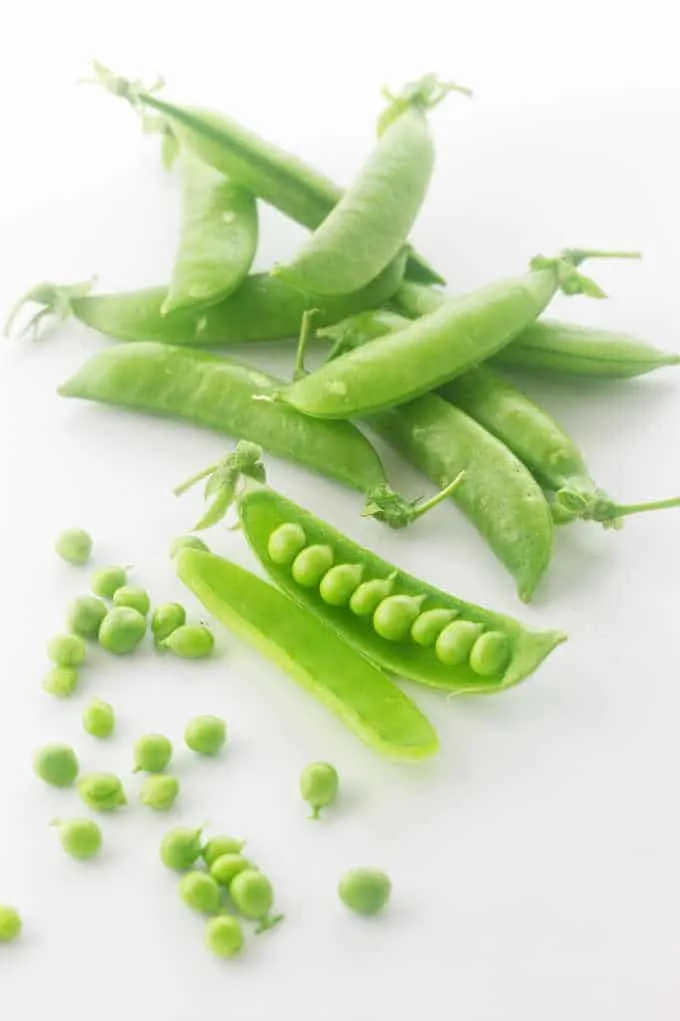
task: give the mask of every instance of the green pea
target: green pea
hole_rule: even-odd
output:
[[[245,846],[245,841],[227,836],[218,836],[208,841],[202,850],[202,856],[208,868],[211,868],[215,861],[224,855],[239,855]]]
[[[59,837],[64,851],[72,857],[81,860],[87,860],[97,855],[101,848],[102,842],[102,835],[99,826],[92,820],[85,818],[77,818],[69,820],[55,820],[54,824],[58,829]]]
[[[300,585],[307,588],[316,588],[320,583],[322,578],[332,566],[334,557],[331,547],[324,545],[313,545],[305,548],[296,557],[292,565],[292,575],[295,581]]]
[[[113,811],[127,804],[127,799],[120,780],[117,776],[107,773],[85,775],[79,782],[79,792],[82,799],[89,807],[97,811],[104,812]]]
[[[384,908],[389,899],[391,891],[391,883],[387,875],[378,869],[370,868],[355,868],[345,872],[341,878],[338,889],[339,896],[345,905],[355,912],[364,915],[374,915]]]
[[[270,913],[273,902],[273,888],[267,877],[255,869],[251,868],[239,872],[231,882],[229,890],[230,896],[235,906],[239,912],[248,918],[258,921],[257,932],[262,932],[276,924],[282,916],[271,917]]]
[[[79,764],[74,750],[65,744],[53,743],[43,747],[36,752],[34,758],[34,768],[37,775],[44,781],[52,786],[65,787],[72,785],[79,773]]]
[[[84,662],[86,653],[83,641],[75,635],[59,635],[52,638],[48,643],[47,650],[49,659],[58,667],[74,668],[80,666]]]
[[[208,628],[202,625],[182,625],[177,628],[161,643],[163,647],[168,649],[180,658],[191,659],[197,659],[209,657],[214,650],[214,636]]]
[[[106,605],[97,596],[86,595],[77,598],[68,606],[66,617],[66,625],[72,633],[84,639],[97,639],[103,619],[107,613]]]
[[[215,716],[206,715],[197,717],[190,721],[185,730],[185,742],[191,750],[201,755],[208,756],[217,755],[226,742],[226,726],[224,720]]]
[[[0,943],[9,943],[15,940],[20,934],[22,927],[22,921],[17,911],[12,907],[0,904]]]
[[[95,571],[92,577],[91,583],[92,591],[97,595],[105,599],[112,599],[118,589],[124,586],[127,581],[127,572],[125,568],[117,566],[109,566]]]
[[[244,940],[241,924],[235,917],[227,915],[221,915],[212,919],[207,923],[205,938],[207,947],[217,956],[223,958],[230,958],[239,954],[242,949]]]
[[[221,901],[221,890],[215,879],[207,873],[200,871],[191,871],[182,876],[178,884],[178,888],[181,899],[194,911],[207,915],[214,914],[218,911]]]
[[[439,608],[425,611],[417,617],[411,629],[411,638],[417,644],[424,647],[434,646],[443,628],[455,618],[457,612],[447,609]]]
[[[184,624],[186,620],[186,612],[183,606],[177,603],[168,603],[160,606],[154,611],[151,622],[151,629],[154,639],[157,644],[161,643],[173,633],[176,629]]]
[[[383,600],[376,609],[373,618],[373,626],[378,635],[390,641],[403,641],[409,636],[411,628],[420,611],[425,596],[392,595]]]
[[[175,777],[170,775],[157,773],[145,777],[140,790],[140,800],[142,804],[155,810],[163,811],[172,807],[180,792],[180,781]]]
[[[205,552],[209,552],[209,547],[200,537],[192,535],[185,535],[173,539],[169,548],[169,554],[172,559],[178,555],[178,553],[185,549],[193,549]]]
[[[217,883],[228,888],[236,876],[247,869],[254,869],[253,864],[240,854],[229,853],[221,855],[214,861],[210,867],[210,873]]]
[[[175,871],[184,871],[190,869],[201,855],[201,839],[202,829],[176,828],[167,832],[162,839],[160,850],[160,857],[165,866]]]
[[[270,535],[267,548],[270,559],[276,564],[282,566],[290,566],[304,548],[307,542],[306,535],[302,526],[296,523],[284,523],[274,530]]]
[[[148,614],[150,607],[150,599],[148,593],[142,588],[124,585],[116,590],[113,596],[113,600],[114,606],[121,607],[129,607],[136,610],[144,617]]]
[[[134,763],[134,772],[149,772],[156,773],[163,772],[171,760],[173,752],[172,745],[168,738],[160,734],[150,734],[140,737],[136,742],[133,749]]]
[[[304,800],[309,804],[312,809],[311,819],[318,819],[321,809],[334,803],[337,797],[339,785],[339,779],[337,771],[331,764],[324,762],[315,762],[306,766],[303,770],[300,777],[300,792]]]
[[[485,677],[497,675],[503,671],[510,657],[509,641],[506,635],[500,632],[489,631],[481,635],[476,641],[470,653],[469,664],[472,670],[479,675]]]
[[[320,585],[320,595],[327,604],[338,607],[347,606],[351,597],[359,585],[365,568],[361,565],[342,564],[332,567],[324,576]]]
[[[73,565],[82,566],[88,563],[91,556],[93,544],[92,539],[88,532],[82,529],[75,528],[63,531],[56,540],[55,549],[58,555],[65,561]]]
[[[483,630],[482,625],[467,620],[455,620],[444,628],[436,642],[435,651],[437,658],[446,665],[453,666],[461,665],[467,662],[471,650],[477,639]]]
[[[396,577],[393,575],[386,579],[372,579],[361,584],[352,595],[349,602],[350,610],[359,617],[373,616],[380,603],[390,595],[394,588]]]
[[[92,699],[84,709],[82,715],[82,724],[85,731],[96,738],[105,739],[111,736],[115,729],[115,712],[112,705],[100,699]]]
[[[61,698],[68,697],[73,694],[77,687],[78,683],[78,673],[74,668],[66,667],[54,667],[48,673],[43,682],[43,690],[52,696]]]
[[[146,632],[146,621],[143,615],[133,608],[127,607],[116,607],[108,611],[101,626],[99,636],[99,643],[105,650],[116,655],[126,655],[132,653],[142,641]]]

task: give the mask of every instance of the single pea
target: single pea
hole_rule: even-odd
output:
[[[85,818],[77,818],[69,820],[55,820],[54,824],[57,828],[60,840],[64,851],[72,857],[81,860],[86,860],[92,858],[100,851],[102,843],[102,835],[99,826],[92,820]]]
[[[215,860],[210,867],[210,873],[217,883],[228,888],[236,876],[247,869],[255,869],[255,865],[240,854],[228,853],[222,855]]]
[[[218,858],[224,855],[239,855],[245,846],[246,841],[227,836],[218,836],[209,840],[202,849],[202,857],[209,869]]]
[[[84,662],[86,653],[83,641],[78,636],[65,634],[53,637],[48,643],[47,650],[49,659],[58,667],[74,668],[80,666]]]
[[[363,565],[342,564],[332,567],[323,577],[320,584],[320,594],[322,599],[331,606],[342,607],[348,605],[351,597],[359,585],[364,572]]]
[[[127,607],[116,607],[108,611],[101,626],[99,636],[99,642],[102,648],[116,655],[124,655],[132,653],[143,639],[146,632],[146,621],[143,615],[133,608]]]
[[[298,555],[304,548],[307,541],[305,531],[298,523],[285,523],[276,528],[270,535],[268,543],[268,553],[271,560],[276,564],[282,566],[290,566]]]
[[[466,620],[456,620],[446,626],[437,639],[435,650],[437,658],[446,665],[453,666],[461,665],[466,663],[472,648],[483,629],[482,625]]]
[[[346,871],[341,878],[338,889],[339,897],[348,908],[362,915],[373,915],[379,912],[385,906],[389,899],[391,891],[391,883],[386,874],[379,870],[372,868],[357,868]]]
[[[22,927],[22,921],[17,911],[12,907],[0,904],[0,943],[9,943],[15,940],[20,934]]]
[[[166,774],[149,774],[143,781],[140,792],[140,802],[146,806],[159,811],[166,810],[172,807],[180,792],[180,782],[176,777]]]
[[[115,729],[115,710],[111,704],[99,699],[92,699],[84,709],[82,715],[82,724],[85,731],[96,738],[105,739],[111,736]]]
[[[507,665],[510,655],[509,641],[506,635],[500,632],[489,631],[479,636],[471,650],[469,658],[469,664],[472,670],[479,675],[485,677],[493,676],[502,672]]]
[[[142,588],[125,585],[116,590],[113,596],[113,605],[119,607],[128,607],[137,610],[143,617],[148,614],[150,607],[150,599],[148,593]]]
[[[161,643],[173,633],[176,629],[184,624],[186,620],[186,612],[183,606],[177,603],[168,603],[160,606],[153,612],[151,623],[151,629],[154,639],[157,644]]]
[[[136,741],[133,749],[134,763],[133,772],[145,772],[158,773],[163,772],[171,760],[173,752],[172,744],[168,738],[160,734],[150,734],[141,737]]]
[[[88,532],[82,529],[74,528],[63,531],[56,540],[55,549],[57,553],[64,561],[77,566],[82,566],[88,563],[91,556],[93,544],[92,539]]]
[[[322,578],[333,565],[334,556],[331,547],[324,545],[311,545],[302,550],[296,557],[292,564],[292,575],[295,581],[300,585],[307,588],[316,588],[320,583]]]
[[[170,545],[169,552],[170,557],[174,559],[183,549],[193,549],[206,552],[209,552],[209,548],[205,542],[197,536],[191,535],[185,535],[173,539]]]
[[[208,658],[214,650],[214,636],[208,628],[202,625],[188,625],[184,624],[176,629],[161,643],[163,647],[168,649],[180,658],[191,659]]]
[[[339,779],[337,771],[331,764],[324,762],[315,762],[306,766],[303,770],[300,777],[300,792],[304,800],[309,804],[312,809],[311,819],[318,819],[322,809],[334,803],[337,797],[339,785]]]
[[[127,799],[121,781],[117,776],[108,773],[88,774],[80,779],[78,787],[81,798],[89,807],[97,811],[104,812],[113,811],[127,804]]]
[[[409,636],[411,628],[420,611],[425,596],[392,595],[383,600],[377,608],[373,617],[373,626],[378,635],[390,641],[403,641]]]
[[[182,876],[178,885],[180,897],[193,910],[206,915],[214,914],[218,911],[221,901],[221,890],[215,879],[207,873],[200,871],[191,871]]]
[[[73,694],[77,687],[78,683],[78,673],[74,668],[66,667],[54,667],[48,673],[43,682],[43,690],[52,696],[61,698],[68,697]]]
[[[79,764],[74,750],[65,744],[54,743],[45,746],[38,750],[34,757],[34,768],[37,775],[48,784],[59,787],[66,787],[72,785],[79,773]]]
[[[101,624],[107,613],[106,604],[96,596],[86,595],[77,598],[68,606],[66,617],[66,625],[72,633],[84,639],[94,639],[98,637]]]
[[[91,583],[92,591],[97,595],[105,599],[112,599],[116,591],[127,583],[127,572],[125,568],[117,566],[109,566],[95,571],[92,577]]]
[[[396,578],[392,576],[386,579],[372,579],[361,584],[352,595],[349,602],[350,610],[356,615],[362,617],[373,616],[378,606],[393,592]]]
[[[244,940],[241,924],[235,917],[228,915],[221,915],[211,919],[207,924],[205,938],[207,947],[217,956],[223,958],[230,958],[239,954],[242,949]]]
[[[416,644],[426,647],[434,646],[439,635],[445,626],[453,620],[457,615],[456,611],[442,608],[426,610],[417,617],[411,628],[411,637]]]
[[[162,839],[160,850],[160,857],[165,866],[175,871],[184,871],[190,869],[201,855],[201,839],[202,829],[176,828],[167,832]]]
[[[251,868],[239,872],[232,881],[229,888],[230,897],[238,911],[248,918],[258,921],[257,933],[262,932],[272,927],[283,917],[277,916],[272,917],[270,913],[273,902],[273,888],[268,878],[256,869]]]
[[[191,750],[201,755],[208,756],[217,755],[226,742],[226,726],[223,719],[210,715],[203,715],[195,718],[189,722],[185,730],[185,742]]]

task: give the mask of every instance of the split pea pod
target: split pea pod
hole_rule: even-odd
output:
[[[176,565],[179,576],[213,616],[293,677],[372,749],[390,758],[408,760],[425,758],[437,751],[438,741],[434,729],[417,707],[381,670],[342,639],[336,630],[302,608],[276,588],[235,564],[209,553],[186,549],[177,558]]]

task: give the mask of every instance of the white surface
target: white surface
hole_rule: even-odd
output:
[[[407,534],[392,534],[358,517],[359,499],[291,467],[270,461],[272,482],[395,561],[445,587],[536,623],[563,626],[572,637],[531,682],[497,699],[464,702],[413,689],[441,732],[442,754],[428,765],[403,769],[376,759],[282,674],[225,634],[218,663],[186,665],[145,654],[125,663],[92,656],[77,700],[61,704],[41,694],[45,639],[59,628],[64,604],[86,586],[86,574],[61,564],[51,553],[54,536],[64,525],[85,525],[97,539],[97,563],[128,561],[156,598],[185,597],[164,555],[169,538],[193,522],[199,499],[173,500],[170,486],[226,448],[222,439],[181,426],[58,400],[54,388],[102,341],[71,322],[41,344],[3,343],[0,353],[0,533],[3,666],[0,699],[0,901],[16,902],[26,921],[22,942],[0,951],[0,1016],[8,1021],[84,1021],[294,1018],[298,1021],[401,1021],[424,1013],[435,1021],[669,1021],[678,1017],[678,859],[680,514],[639,518],[618,535],[583,526],[561,533],[551,576],[531,609],[518,606],[509,579],[453,509],[442,509]],[[416,233],[417,243],[460,289],[521,269],[532,254],[570,244],[643,248],[642,265],[592,265],[611,301],[560,300],[558,314],[628,329],[679,350],[678,129],[680,102],[676,39],[667,0],[636,5],[575,0],[559,7],[523,0],[456,5],[423,1],[400,17],[391,3],[344,4],[334,17],[319,3],[259,3],[235,12],[222,3],[185,5],[33,3],[4,8],[0,69],[4,136],[0,213],[1,306],[40,278],[70,281],[98,272],[105,290],[166,280],[177,226],[177,183],[159,170],[156,139],[141,138],[132,112],[108,96],[73,85],[92,52],[126,74],[165,73],[173,96],[220,107],[347,181],[370,145],[380,86],[432,69],[477,87],[475,103],[454,97],[433,117],[439,153],[436,177]],[[157,859],[158,839],[168,822],[135,806],[104,822],[106,854],[86,867],[64,858],[47,822],[80,810],[75,795],[42,788],[30,773],[33,747],[53,738],[76,743],[85,768],[128,769],[133,737],[154,728],[179,741],[184,721],[198,711],[224,713],[232,731],[229,752],[216,764],[177,755],[185,792],[173,819],[248,836],[250,852],[273,877],[286,925],[251,944],[241,963],[223,966],[203,950],[201,921],[189,915]],[[632,383],[585,386],[527,383],[581,440],[600,483],[625,500],[680,492],[678,381],[671,371]],[[334,895],[340,869],[359,862],[382,865],[394,880],[394,902],[385,917],[368,924],[347,915]],[[343,801],[319,826],[307,823],[296,789],[299,767],[317,756],[335,761],[343,777]],[[120,717],[120,740],[102,746],[79,732],[79,710],[93,694],[112,700]],[[300,233],[275,214],[264,212],[261,266],[293,249]],[[214,544],[249,564],[239,536],[221,532]],[[395,481],[417,494],[421,482],[390,461]],[[289,352],[261,357],[282,370]]]

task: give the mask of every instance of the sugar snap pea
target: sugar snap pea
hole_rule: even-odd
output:
[[[235,564],[208,553],[188,549],[181,552],[175,562],[178,575],[211,614],[287,672],[321,702],[371,748],[391,758],[409,760],[422,759],[437,750],[437,737],[430,723],[410,699],[372,663],[349,645],[328,625],[299,606],[280,591]]]

